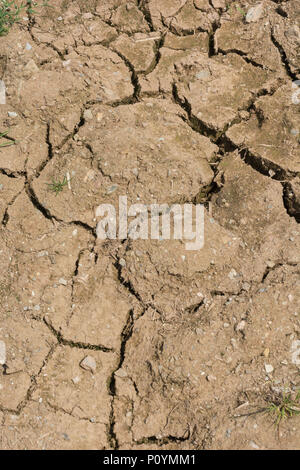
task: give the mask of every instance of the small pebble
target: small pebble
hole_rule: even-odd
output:
[[[261,17],[263,13],[263,6],[261,2],[253,7],[250,8],[247,13],[245,19],[246,23],[257,22]]]
[[[268,349],[270,348],[266,348],[263,353],[263,354],[266,358],[269,357],[270,350]]]
[[[211,75],[209,70],[204,70],[196,74],[196,78],[199,79],[203,79],[211,77],[209,76]]]
[[[88,109],[84,111],[83,115],[84,119],[91,120],[93,119],[93,115],[91,110],[89,109]]]
[[[265,370],[267,374],[271,374],[274,370],[273,366],[270,364],[265,364]]]
[[[6,364],[6,343],[5,345],[4,341],[0,341],[0,365],[2,365]]]
[[[5,106],[6,102],[6,88],[5,84],[3,80],[0,80],[0,104],[4,104]]]
[[[209,375],[205,378],[207,378],[207,381],[212,382],[212,381],[216,381],[218,379],[216,377],[212,375]]]
[[[70,59],[67,60],[62,62],[63,67],[66,67],[70,65],[71,61]]]
[[[119,369],[119,370],[115,372],[115,375],[118,377],[123,378],[127,377],[128,374],[127,373],[124,369]]]
[[[275,263],[272,261],[268,260],[267,263],[266,261],[267,267],[272,268],[276,267],[275,266]]]
[[[96,363],[95,359],[91,356],[86,356],[80,363],[80,365],[83,369],[91,372],[94,374],[96,370]]]
[[[245,329],[246,323],[244,320],[240,321],[236,326],[236,331],[243,331]]]
[[[228,276],[232,281],[236,276],[237,278],[237,272],[233,269],[229,272]]]
[[[249,291],[251,287],[249,283],[246,282],[242,284],[242,289],[248,292]]]
[[[117,185],[115,185],[111,186],[109,189],[108,187],[107,194],[110,194],[116,191],[118,187]]]

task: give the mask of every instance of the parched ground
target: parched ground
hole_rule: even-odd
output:
[[[300,387],[300,228],[300,103],[296,80],[300,80],[300,4],[298,0],[231,1],[219,0],[55,0],[38,15],[25,18],[0,40],[0,77],[6,84],[7,102],[0,106],[1,129],[16,145],[0,148],[0,438],[1,449],[299,449],[300,416],[295,416],[274,427],[274,417],[261,411],[289,391],[293,397]],[[95,208],[102,203],[116,204],[120,195],[127,195],[129,203],[205,203],[205,248],[188,252],[181,241],[130,240],[102,242],[96,238]],[[69,173],[70,183],[57,196],[46,184],[62,179]]]

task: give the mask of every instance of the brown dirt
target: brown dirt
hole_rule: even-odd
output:
[[[300,79],[300,13],[298,0],[263,0],[263,12],[258,21],[247,23],[244,15],[257,0],[230,2],[229,12],[224,0],[76,0],[57,0],[41,14],[14,26],[6,37],[0,38],[0,71],[7,88],[7,104],[0,106],[1,132],[8,130],[16,145],[0,149],[0,340],[6,344],[7,356],[0,378],[0,449],[299,449],[300,416],[284,421],[277,431],[268,413],[256,413],[287,390],[293,394],[300,388],[299,359],[295,362],[295,352],[300,343],[300,159],[299,148],[300,124],[299,105],[292,102],[292,82]],[[128,195],[128,203],[205,202],[205,246],[200,251],[187,251],[181,241],[133,240],[102,242],[96,238],[95,208],[102,203],[116,204],[120,195]],[[69,172],[72,184],[56,196],[46,184],[62,178]],[[81,362],[88,355],[92,370],[83,369]]]

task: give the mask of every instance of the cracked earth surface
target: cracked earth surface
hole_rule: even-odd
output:
[[[299,151],[300,125],[299,104],[292,102],[293,82],[300,79],[300,12],[298,0],[263,0],[259,18],[248,23],[243,16],[257,1],[226,2],[222,0],[57,0],[39,16],[31,16],[0,40],[0,72],[7,89],[7,103],[0,106],[1,132],[8,129],[8,139],[17,141],[15,146],[0,148],[0,340],[6,344],[7,358],[0,376],[0,449],[299,449],[300,420],[297,416],[284,422],[277,433],[269,416],[253,412],[267,405],[276,394],[299,389],[300,299],[300,156]],[[148,240],[99,241],[96,237],[95,207],[103,203],[118,204],[119,195],[127,195],[129,203],[205,203],[205,246],[200,251],[186,251],[183,242]],[[72,184],[56,196],[46,184],[61,178],[69,172]],[[82,367],[87,356],[91,367]]]

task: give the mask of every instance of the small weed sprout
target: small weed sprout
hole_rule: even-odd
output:
[[[274,418],[274,422],[277,428],[281,422],[288,418],[292,417],[296,415],[300,415],[300,389],[293,400],[291,393],[284,393],[280,396],[276,397],[276,399],[270,403],[268,407],[264,411]]]
[[[16,144],[17,143],[13,140],[9,140],[11,139],[7,138],[8,131],[5,132],[1,133],[0,134],[0,138],[5,138],[7,139],[6,142],[0,143],[0,147],[6,147],[11,146]]]
[[[298,390],[294,398],[294,394],[285,392],[277,393],[273,393],[267,397],[267,406],[262,407],[253,411],[250,411],[246,413],[235,415],[236,418],[243,417],[247,417],[259,414],[266,414],[270,416],[273,420],[273,422],[279,434],[279,428],[281,423],[285,420],[293,417],[300,414],[300,390]]]
[[[0,37],[8,33],[13,24],[21,20],[21,15],[23,12],[29,14],[37,13],[36,12],[35,8],[39,8],[41,7],[48,6],[48,1],[43,2],[45,3],[40,4],[37,2],[30,0],[25,2],[18,6],[15,0],[0,0]]]
[[[235,6],[236,10],[244,17],[246,16],[246,12],[238,5],[234,5],[230,4],[232,5],[227,5],[227,11],[230,15],[231,14],[233,6]]]
[[[246,16],[246,12],[240,7],[237,5],[236,4],[236,8],[239,13],[244,17]]]
[[[65,175],[62,181],[55,181],[53,178],[52,183],[47,183],[49,190],[55,193],[56,197],[60,192],[62,192],[64,188],[68,183],[67,177]]]

